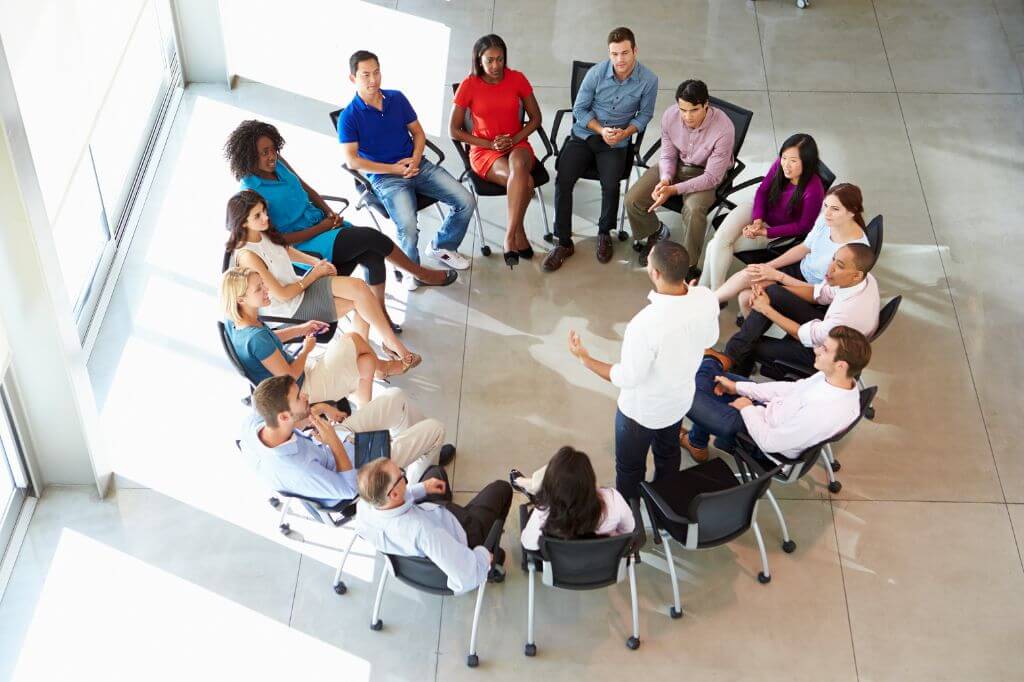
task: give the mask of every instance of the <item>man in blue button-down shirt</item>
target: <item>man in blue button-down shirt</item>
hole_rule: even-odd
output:
[[[653,117],[658,86],[658,76],[637,61],[635,37],[630,29],[621,27],[613,30],[608,37],[609,59],[596,64],[586,74],[574,101],[572,134],[563,145],[558,155],[555,196],[555,233],[559,242],[544,260],[543,269],[549,272],[557,270],[574,251],[572,232],[573,190],[577,181],[589,167],[596,165],[600,180],[602,196],[597,252],[598,262],[607,263],[612,257],[612,241],[610,235],[619,209],[619,186],[628,157],[631,136],[644,130]]]

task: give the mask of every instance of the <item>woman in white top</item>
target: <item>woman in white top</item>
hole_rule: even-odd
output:
[[[854,184],[842,183],[833,187],[826,193],[821,214],[803,242],[788,249],[785,253],[766,263],[750,265],[733,275],[715,292],[720,305],[739,295],[741,316],[745,317],[749,314],[750,288],[754,282],[764,286],[776,283],[780,284],[802,282],[817,284],[822,282],[835,252],[846,243],[858,243],[869,244],[864,228],[862,191]]]
[[[522,546],[529,550],[538,550],[541,535],[562,539],[573,539],[597,536],[618,535],[633,532],[635,525],[632,510],[620,493],[613,488],[597,488],[595,473],[587,454],[565,445],[554,456],[547,465],[529,479],[513,468],[511,476],[513,487],[529,495],[535,492],[535,507],[521,535]],[[539,490],[531,481],[540,480]]]
[[[227,227],[231,234],[225,248],[233,252],[233,265],[250,268],[259,274],[270,295],[271,304],[260,308],[261,314],[331,323],[354,310],[354,331],[367,341],[370,325],[380,334],[383,340],[382,347],[393,360],[381,363],[377,374],[384,378],[404,373],[420,364],[422,357],[408,349],[395,334],[378,300],[365,282],[354,277],[340,276],[330,261],[315,258],[287,245],[283,237],[271,226],[266,203],[262,196],[249,189],[233,195],[227,205]],[[307,264],[312,268],[300,277],[292,267],[292,262]]]

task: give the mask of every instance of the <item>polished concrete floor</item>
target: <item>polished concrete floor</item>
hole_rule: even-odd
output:
[[[895,322],[878,344],[865,382],[880,388],[875,421],[862,423],[837,449],[843,491],[830,496],[820,474],[778,491],[798,549],[785,555],[770,511],[761,511],[774,580],[757,584],[757,548],[749,536],[720,549],[679,557],[685,618],[668,619],[669,579],[645,565],[639,569],[643,646],[634,653],[622,646],[629,629],[628,587],[590,593],[543,590],[538,609],[538,657],[523,659],[526,582],[517,571],[487,594],[480,636],[481,669],[470,672],[463,663],[473,599],[433,598],[393,585],[385,596],[383,633],[367,629],[376,564],[363,544],[345,572],[350,592],[341,598],[329,590],[334,563],[347,534],[294,519],[292,539],[278,535],[266,493],[237,459],[233,444],[245,386],[225,362],[214,332],[224,201],[236,188],[218,151],[228,131],[244,117],[275,121],[287,139],[286,158],[320,192],[351,194],[326,117],[332,103],[245,81],[231,93],[214,86],[189,87],[90,365],[118,478],[118,491],[102,502],[87,488],[49,488],[43,493],[0,609],[0,678],[194,679],[330,675],[347,680],[449,680],[474,676],[620,679],[623,674],[651,679],[1000,680],[1024,679],[1024,575],[1019,548],[1024,541],[1024,412],[1023,307],[1013,291],[1020,250],[1012,236],[1024,210],[1024,8],[1019,0],[926,2],[919,0],[820,0],[803,13],[784,1],[643,2],[641,16],[626,16],[623,3],[550,0],[398,1],[395,18],[427,17],[450,28],[446,78],[435,75],[438,102],[446,101],[474,38],[494,30],[509,42],[511,64],[532,79],[548,125],[567,102],[570,60],[601,58],[605,31],[622,22],[637,31],[641,59],[660,75],[659,113],[672,103],[672,89],[683,77],[702,77],[715,94],[756,112],[741,156],[751,177],[764,173],[782,139],[797,130],[812,133],[837,177],[863,187],[868,215],[885,215],[885,246],[876,271],[884,297],[905,297]],[[626,244],[602,267],[592,255],[599,198],[594,183],[581,183],[576,194],[577,255],[557,274],[542,275],[537,259],[510,272],[497,257],[482,258],[472,232],[462,250],[476,255],[473,269],[450,288],[409,293],[389,283],[393,313],[406,324],[405,342],[426,358],[420,369],[394,381],[445,424],[460,453],[451,475],[461,498],[515,466],[529,470],[567,442],[590,452],[602,481],[611,482],[614,391],[573,363],[564,346],[567,331],[578,329],[596,356],[614,358],[625,323],[644,304],[648,284]],[[503,200],[486,199],[480,204],[488,240],[496,244],[504,216]],[[536,247],[543,249],[541,212],[534,203],[526,220]],[[451,143],[436,129],[427,131],[446,151],[449,171],[459,168]],[[722,318],[722,342],[733,327],[731,309]],[[424,240],[436,229],[437,217],[427,211]],[[446,121],[448,105],[420,116]],[[385,63],[386,79],[404,64]]]

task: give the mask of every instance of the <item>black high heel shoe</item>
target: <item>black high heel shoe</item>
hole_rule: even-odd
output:
[[[517,251],[513,251],[509,252],[503,252],[503,255],[505,263],[511,269],[513,269],[515,265],[518,265],[520,256]]]
[[[534,251],[530,245],[526,249],[522,249],[518,250],[518,254],[520,258],[528,260],[532,259],[534,256]]]

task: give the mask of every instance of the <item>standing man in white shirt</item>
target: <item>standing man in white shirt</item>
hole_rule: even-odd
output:
[[[870,360],[871,350],[868,340],[862,333],[851,327],[840,325],[830,329],[823,343],[815,347],[814,367],[819,371],[809,378],[793,382],[754,383],[743,376],[724,373],[717,358],[705,357],[696,378],[697,391],[688,415],[694,426],[681,436],[681,443],[697,461],[707,460],[709,436],[715,434],[717,449],[731,452],[738,432],[748,433],[762,453],[774,453],[793,460],[806,448],[826,440],[851,424],[860,413],[859,393],[855,381]],[[767,459],[762,459],[762,464],[773,466]]]
[[[711,289],[686,283],[685,278],[691,263],[686,249],[676,242],[661,240],[650,251],[646,270],[655,288],[648,296],[650,303],[629,322],[624,335],[620,362],[613,365],[592,358],[575,331],[569,333],[569,349],[588,369],[621,389],[615,423],[616,487],[627,500],[639,498],[639,483],[645,479],[648,450],[653,450],[656,477],[678,471],[681,463],[679,440],[682,419],[689,409],[695,392],[694,378],[705,348],[716,343],[719,332],[719,306]]]

